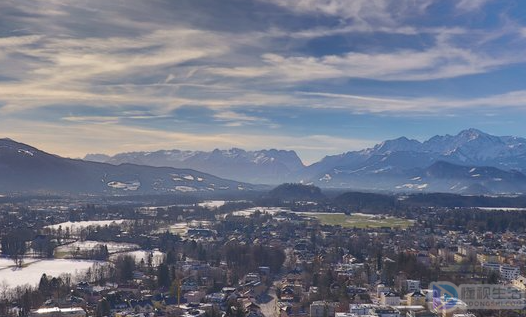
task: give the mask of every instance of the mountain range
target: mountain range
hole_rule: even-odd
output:
[[[221,150],[217,149],[210,152],[198,151],[164,150],[152,152],[140,152],[122,153],[111,157],[100,154],[87,155],[84,160],[107,163],[117,165],[125,163],[162,167],[189,168],[216,175],[220,177],[258,184],[277,184],[285,182],[291,179],[305,167],[295,151],[274,150],[248,151],[236,148],[228,150]]]
[[[512,193],[523,193],[526,189],[526,177],[523,173],[526,169],[526,139],[506,136],[502,137],[494,136],[475,129],[467,129],[456,135],[435,136],[423,142],[402,137],[394,140],[388,140],[368,149],[326,157],[319,162],[305,168],[300,178],[320,186],[354,188],[374,190],[450,192],[469,194]]]
[[[526,156],[526,139],[512,136],[494,136],[475,129],[467,129],[455,135],[435,136],[423,142],[402,137],[386,141],[367,149],[329,156],[309,166],[305,166],[295,152],[278,150],[246,151],[241,149],[215,150],[210,152],[196,151],[164,150],[153,152],[142,152],[122,153],[111,157],[98,154],[87,155],[85,159],[117,165],[127,163],[155,166],[165,166],[177,168],[189,168],[242,182],[272,184],[279,184],[285,182],[299,182],[323,187],[383,191],[405,192],[424,191],[461,193],[468,194],[519,193],[526,192]]]
[[[185,193],[236,192],[254,190],[255,186],[246,183],[224,179],[201,172],[189,169],[180,169],[168,167],[156,167],[127,164],[116,165],[64,158],[44,152],[28,145],[16,142],[9,139],[0,139],[0,194],[10,193],[67,194],[92,194],[103,195]]]

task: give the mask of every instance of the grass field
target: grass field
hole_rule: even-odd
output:
[[[355,214],[349,216],[344,214],[310,214],[308,215],[317,218],[325,225],[339,225],[348,228],[378,228],[382,227],[399,228],[406,228],[414,225],[412,220],[384,216]]]

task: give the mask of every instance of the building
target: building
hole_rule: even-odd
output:
[[[336,312],[335,317],[357,317],[359,316],[353,313],[347,312],[344,313],[337,313]]]
[[[314,301],[310,306],[310,317],[335,317],[335,312],[338,305],[337,303],[328,302],[324,301]]]
[[[415,292],[420,290],[421,289],[420,285],[420,281],[418,280],[406,280],[406,291],[409,292]]]
[[[402,317],[401,313],[397,310],[392,308],[378,308],[374,310],[375,315],[381,317]]]
[[[376,293],[377,297],[380,298],[382,294],[383,293],[391,291],[389,290],[391,289],[383,284],[379,284],[378,286],[377,284]]]
[[[438,315],[436,313],[427,311],[424,311],[420,312],[409,312],[407,313],[407,317],[438,317]]]
[[[52,308],[41,308],[31,312],[30,315],[32,317],[86,317],[87,315],[84,309],[78,307],[66,308],[62,308],[54,307]]]
[[[382,305],[389,306],[399,306],[400,304],[400,297],[398,294],[391,291],[387,291],[389,292],[382,293],[380,298],[380,302]]]
[[[513,280],[512,283],[514,287],[520,290],[526,290],[526,277],[519,275],[519,277]]]
[[[426,295],[424,294],[419,290],[414,292],[413,292],[406,295],[407,303],[408,306],[425,306],[426,304]]]
[[[501,278],[510,281],[517,279],[520,275],[520,271],[519,267],[512,266],[508,265],[502,265],[498,263],[497,263],[486,262],[482,263],[482,268],[489,271],[497,272],[499,273]]]
[[[468,257],[460,253],[455,253],[454,256],[454,261],[457,263],[462,263],[467,262],[468,258]]]
[[[350,304],[349,307],[349,312],[359,316],[368,315],[372,313],[373,309],[378,308],[376,305],[370,304]]]
[[[477,260],[479,263],[492,262],[494,262],[493,263],[498,261],[498,255],[493,253],[481,253],[477,254]]]
[[[504,279],[508,280],[509,281],[517,279],[520,275],[520,271],[519,267],[512,266],[508,265],[501,265],[500,268],[500,276]]]

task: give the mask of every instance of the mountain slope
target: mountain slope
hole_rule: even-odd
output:
[[[312,184],[321,187],[361,190],[410,192],[418,191],[485,194],[494,193],[522,193],[526,192],[524,175],[526,171],[526,139],[512,136],[494,136],[475,129],[467,129],[455,135],[435,136],[423,142],[402,137],[392,140],[388,140],[367,149],[329,156],[309,166],[303,166],[295,152],[274,150],[249,152],[240,149],[216,150],[210,152],[178,151],[136,152],[119,154],[113,157],[91,156],[86,158],[103,161],[114,164],[129,163],[157,166],[166,166],[195,169],[225,178],[268,184],[289,183]]]
[[[248,184],[224,179],[204,173],[188,169],[162,168],[129,164],[115,165],[63,158],[41,151],[33,147],[7,139],[0,139],[0,193],[60,193],[83,194],[150,194],[196,192],[229,191],[251,190],[255,186]]]
[[[112,157],[106,157],[102,155],[89,155],[84,158],[88,160],[94,160],[117,165],[125,163],[162,167],[189,168],[213,174],[222,177],[253,183],[278,184],[288,180],[291,174],[302,169],[304,165],[294,151],[272,150],[250,151],[235,148],[228,150],[215,150],[211,152],[196,151],[164,150],[153,152],[134,152],[118,154]]]
[[[383,142],[371,148],[327,157],[316,163],[303,169],[295,175],[295,180],[324,187],[332,187],[377,190],[467,192],[471,190],[480,193],[524,192],[524,188],[522,175],[526,170],[526,139],[514,137],[500,137],[490,135],[475,129],[467,129],[456,135],[436,136],[424,142],[408,139],[404,137]],[[477,178],[464,172],[477,168],[496,176],[485,179],[481,175]],[[439,165],[444,172],[450,173],[447,178],[432,172],[437,170]],[[446,167],[443,163],[450,163]],[[426,182],[421,181],[425,178]]]
[[[322,192],[320,188],[311,185],[307,185],[290,183],[286,183],[280,185],[273,189],[267,194],[266,198],[281,201],[320,201],[326,199]]]

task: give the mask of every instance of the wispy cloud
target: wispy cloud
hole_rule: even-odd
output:
[[[492,0],[461,0],[457,2],[456,7],[459,9],[468,11],[469,10],[474,10],[481,9],[481,8]]]
[[[394,2],[386,0],[356,0],[352,1],[340,0],[263,0],[299,13],[314,13],[340,17],[354,20],[361,23],[381,22],[382,24],[392,25],[396,24],[396,15],[402,13],[420,13],[426,9],[433,1],[419,1],[401,0]]]
[[[270,77],[276,81],[286,81],[297,82],[336,78],[363,78],[383,80],[427,80],[456,77],[486,72],[500,66],[521,62],[526,59],[522,56],[501,56],[497,58],[466,49],[445,45],[440,45],[424,51],[404,50],[388,53],[376,53],[370,54],[353,52],[342,55],[329,55],[318,58],[314,57],[292,56],[287,57],[275,54],[266,54],[261,57],[265,66],[255,67],[213,68],[207,69],[210,73],[224,76],[252,78],[257,77]]]
[[[53,130],[65,129],[74,136],[64,142],[72,149],[73,138],[88,139],[81,148],[103,144],[108,149],[116,148],[117,141],[105,142],[101,127],[127,141],[119,150],[132,150],[133,138],[141,138],[147,148],[204,146],[210,144],[248,146],[263,146],[263,140],[281,147],[302,146],[312,153],[341,146],[347,149],[360,142],[339,135],[290,137],[308,130],[310,124],[284,125],[284,115],[272,117],[265,110],[283,108],[292,109],[299,115],[310,110],[338,109],[353,114],[411,115],[424,113],[439,117],[460,109],[488,108],[497,111],[503,109],[521,109],[526,103],[526,86],[500,87],[497,92],[472,91],[462,98],[436,92],[413,90],[411,85],[448,85],[512,68],[525,66],[526,33],[523,21],[516,21],[502,12],[492,13],[492,23],[471,25],[467,16],[481,19],[477,12],[486,8],[489,1],[464,0],[442,4],[438,1],[338,0],[264,0],[236,3],[212,1],[115,1],[7,0],[0,3],[0,132],[29,140],[32,134],[39,143],[49,146],[59,138]],[[205,121],[214,134],[184,133],[180,125],[169,123],[185,121],[177,110],[188,108],[203,110],[194,122]],[[403,89],[376,90],[385,81]],[[262,131],[271,131],[277,135],[264,138]],[[235,137],[234,132],[248,135]],[[70,153],[81,153],[80,147]]]

